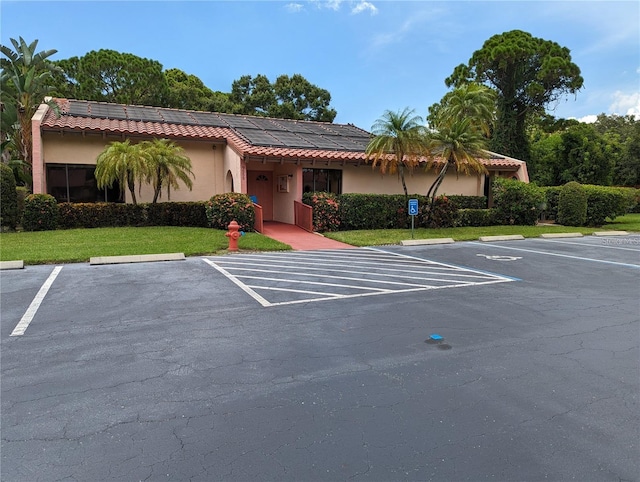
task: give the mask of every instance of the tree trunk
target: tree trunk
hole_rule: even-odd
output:
[[[449,166],[449,162],[446,162],[427,193],[427,197],[431,199],[430,206],[429,210],[427,214],[426,224],[428,225],[431,219],[432,214],[435,203],[436,196],[437,192],[445,177]]]

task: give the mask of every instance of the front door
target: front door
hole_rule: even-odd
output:
[[[248,171],[247,175],[248,177],[247,188],[249,196],[255,196],[257,199],[256,203],[263,207],[263,217],[264,221],[268,221],[273,220],[273,173],[270,171]]]

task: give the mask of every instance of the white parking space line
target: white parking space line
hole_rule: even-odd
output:
[[[608,239],[599,239],[600,243],[596,244],[587,242],[583,243],[545,239],[540,242],[546,243],[550,243],[569,244],[574,245],[594,247],[601,248],[622,250],[629,251],[640,252],[640,243],[637,244],[639,247],[635,249],[633,248],[627,248],[619,246],[614,246],[607,243],[612,241]]]
[[[324,300],[351,298],[376,295],[509,282],[516,279],[494,274],[370,248],[361,248],[347,251],[325,251],[238,255],[219,257],[205,260],[265,307]]]
[[[237,278],[218,266],[210,260],[203,258],[205,262],[220,272],[238,286],[244,291],[251,296],[263,306],[270,306],[270,303],[264,298],[239,280]]]
[[[23,316],[10,335],[11,336],[19,336],[23,335],[34,317],[46,295],[54,281],[64,266],[56,266],[38,292]]]
[[[517,248],[509,246],[475,242],[469,242],[469,244],[480,245],[484,247],[496,248],[538,254],[549,256],[561,257],[570,259],[574,259],[584,261],[608,264],[634,268],[640,268],[640,265],[599,259],[576,256],[558,253],[521,248]]]

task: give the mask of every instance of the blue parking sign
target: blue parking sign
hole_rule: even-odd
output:
[[[409,199],[408,204],[408,213],[413,216],[418,215],[418,199]]]

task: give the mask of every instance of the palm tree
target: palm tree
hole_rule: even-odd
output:
[[[98,156],[96,164],[95,175],[98,189],[103,189],[107,187],[111,188],[116,180],[119,184],[122,196],[125,191],[125,186],[127,186],[131,194],[133,204],[137,204],[135,192],[136,182],[139,183],[148,177],[149,154],[142,149],[140,144],[134,145],[130,144],[129,140],[122,142],[114,141]]]
[[[147,155],[148,166],[147,181],[151,183],[154,189],[153,203],[156,203],[161,194],[162,188],[166,185],[168,198],[170,201],[170,188],[179,189],[179,185],[178,181],[182,181],[191,191],[193,184],[191,178],[193,176],[190,159],[184,154],[184,150],[173,142],[166,139],[155,139],[152,141],[145,141],[140,145]]]
[[[431,198],[431,208],[433,208],[437,192],[449,169],[454,167],[456,174],[487,173],[486,168],[479,159],[486,154],[487,139],[480,130],[473,125],[472,118],[459,118],[447,117],[446,121],[437,126],[437,130],[429,133],[427,137],[427,142],[432,155],[428,161],[427,168],[433,168],[435,164],[444,163],[438,175],[426,195]]]
[[[430,117],[430,121],[435,119],[434,125],[438,125],[449,122],[455,119],[469,118],[473,127],[479,129],[486,137],[490,136],[496,117],[496,100],[497,96],[495,91],[483,85],[475,83],[467,83],[447,93]]]
[[[379,164],[382,175],[388,172],[393,173],[397,172],[403,187],[405,198],[409,198],[405,180],[405,170],[412,171],[418,163],[421,155],[424,151],[424,130],[421,117],[414,114],[415,111],[406,108],[401,112],[392,112],[388,110],[372,125],[372,132],[375,137],[371,139],[365,151],[367,160],[371,160],[374,168]]]
[[[0,51],[6,58],[0,59],[0,66],[2,70],[0,77],[0,93],[1,101],[4,106],[11,106],[11,112],[15,111],[15,122],[9,130],[5,130],[7,126],[3,126],[3,141],[10,141],[4,146],[12,146],[29,171],[32,164],[32,141],[31,120],[39,105],[45,101],[45,96],[52,91],[51,83],[54,73],[61,70],[47,58],[55,54],[57,50],[36,51],[38,39],[28,45],[21,36],[18,41],[10,39],[15,51],[8,46],[0,45]],[[59,107],[53,102],[49,100],[48,104],[57,112]]]

